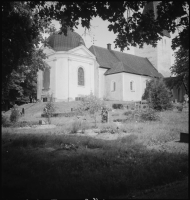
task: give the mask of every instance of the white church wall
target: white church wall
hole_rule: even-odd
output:
[[[41,100],[42,86],[43,83],[42,80],[43,77],[42,76],[43,74],[41,73],[43,73],[40,69],[37,73],[37,99],[40,100]]]
[[[105,97],[110,100],[123,100],[123,78],[122,73],[118,73],[116,74],[106,75],[105,78]],[[115,83],[115,88],[114,92],[112,89],[112,85],[114,81]]]
[[[163,36],[162,40],[158,41],[157,54],[157,61],[158,71],[165,77],[169,77],[171,74],[170,70],[171,64],[171,39],[165,36]]]
[[[49,85],[50,89],[48,91],[44,90],[43,85],[43,71],[41,70],[38,71],[37,76],[38,76],[37,81],[37,99],[42,100],[42,98],[47,96],[48,94],[51,95],[52,93],[55,98],[55,87],[56,89],[55,84],[55,62],[51,56],[49,60],[48,58],[45,62],[49,65],[50,69],[50,87]]]
[[[75,97],[79,97],[81,96],[88,95],[92,92],[94,95],[94,63],[91,63],[80,60],[75,60],[74,58],[70,58],[69,65],[69,77],[71,77],[69,80],[69,96],[70,100],[75,100]],[[84,71],[84,86],[78,85],[78,71],[79,67],[82,67]]]
[[[50,67],[50,88],[49,93],[51,96],[52,94],[55,99],[56,95],[56,89],[55,91],[56,87],[56,83],[55,76],[56,70],[55,72],[56,68],[56,61],[54,58],[52,61],[52,59],[48,62],[47,62]]]
[[[55,69],[54,73],[52,73],[52,81],[56,83],[55,88],[55,95],[56,101],[67,101],[68,99],[68,59],[63,57],[64,58],[57,58],[56,62]],[[54,87],[53,85],[50,86]]]
[[[102,98],[106,97],[105,92],[105,77],[104,73],[108,70],[104,68],[100,68],[98,69],[99,81],[99,98],[104,99]]]
[[[149,78],[151,77],[127,73],[123,73],[123,100],[126,101],[140,101],[142,100],[142,96],[146,87],[146,81],[151,79]],[[131,89],[130,82],[132,82],[133,86],[132,91]]]
[[[161,40],[158,41],[157,46],[155,48],[150,45],[148,45],[144,44],[143,48],[135,48],[135,55],[148,58],[149,60],[158,71],[160,73],[165,77],[169,77],[171,74],[170,70],[171,62],[171,39],[165,36],[163,36]]]
[[[100,98],[99,95],[99,65],[96,60],[95,62],[94,60],[94,95],[99,98]]]
[[[95,67],[95,58],[91,52],[88,53],[89,50],[83,49],[85,48],[81,46],[71,50],[70,52],[61,51],[54,53],[47,51],[50,52],[49,57],[46,61],[51,68],[50,71],[50,90],[49,92],[53,93],[53,95],[55,99],[55,101],[70,101],[75,100],[75,97],[86,95],[88,95],[92,92],[94,95],[95,87],[94,81],[95,77],[94,75]],[[85,85],[83,86],[78,86],[78,70],[79,66],[83,68],[85,73]],[[41,86],[39,83],[38,90],[38,98],[39,96],[39,99],[43,92],[42,88],[43,82],[43,80],[39,80],[43,79],[42,74],[40,75],[39,73],[39,79],[38,81],[41,81]]]

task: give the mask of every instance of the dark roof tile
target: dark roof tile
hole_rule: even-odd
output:
[[[64,33],[60,34],[59,33],[58,31],[51,35],[48,39],[48,43],[53,50],[58,51],[67,51],[69,50],[77,47],[80,46],[81,43],[85,46],[84,40],[82,38],[79,34],[68,29],[67,36],[64,35]]]
[[[107,49],[105,48],[99,47],[92,45],[89,49],[96,57],[98,62],[100,66],[108,69],[105,73],[105,75],[107,75],[115,73],[125,72],[130,73],[156,77],[160,77],[161,76],[148,59],[146,58],[141,57],[129,54]]]

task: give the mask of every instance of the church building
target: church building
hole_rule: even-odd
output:
[[[135,55],[133,55],[113,50],[112,51],[111,44],[107,44],[107,47],[104,48],[93,45],[88,49],[85,45],[83,38],[79,34],[68,29],[67,36],[60,34],[57,32],[49,37],[48,40],[49,47],[44,47],[44,53],[49,57],[45,60],[46,66],[45,71],[39,71],[37,81],[37,99],[45,102],[50,95],[53,95],[55,102],[64,101],[74,101],[85,95],[93,94],[98,98],[110,100],[131,101],[142,101],[142,96],[146,87],[146,82],[152,78],[156,78],[165,76],[169,76],[170,60],[170,54],[168,49],[171,49],[170,42],[169,43],[170,37],[167,33],[163,37],[163,41],[159,42],[164,46],[159,46],[152,51],[147,47],[144,49],[135,49]]]

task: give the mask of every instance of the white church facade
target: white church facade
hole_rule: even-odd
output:
[[[80,35],[72,31],[68,30],[67,36],[56,33],[50,36],[48,40],[49,46],[44,48],[44,51],[48,57],[45,61],[46,65],[46,70],[38,72],[37,85],[37,99],[43,101],[47,101],[48,96],[53,95],[53,97],[56,102],[63,101],[73,101],[80,97],[93,93],[96,97],[103,99],[125,101],[142,101],[142,96],[146,87],[146,82],[152,78],[167,76],[165,72],[169,71],[170,65],[170,55],[163,53],[164,52],[171,48],[168,41],[167,49],[164,47],[162,53],[162,47],[157,47],[152,54],[148,53],[149,49],[144,52],[141,50],[136,49],[136,55],[133,55],[112,50],[109,43],[106,48],[104,48],[92,45],[89,49],[86,47],[84,41]],[[158,60],[162,57],[161,61]]]

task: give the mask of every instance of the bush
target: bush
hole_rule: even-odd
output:
[[[77,132],[81,127],[81,123],[78,119],[77,121],[75,121],[71,124],[70,129],[70,133],[77,133]]]
[[[147,86],[144,93],[142,98],[148,101],[148,105],[153,109],[161,111],[162,110],[167,110],[172,108],[171,97],[171,93],[166,86],[162,78],[158,79],[153,79],[148,82],[147,81]]]
[[[6,115],[2,113],[2,119],[1,123],[3,127],[7,127],[11,126],[11,124],[8,118],[8,116],[6,116]]]
[[[12,123],[16,123],[19,119],[20,115],[20,112],[17,105],[16,104],[12,107],[14,108],[11,108],[11,111],[10,120]]]
[[[178,111],[182,111],[183,109],[183,105],[182,104],[178,104],[177,106],[176,104],[176,107]]]
[[[159,120],[159,117],[156,113],[156,111],[150,108],[149,109],[140,113],[140,120],[143,121],[155,121]]]
[[[123,104],[113,104],[112,107],[114,109],[123,109]]]
[[[123,119],[114,119],[116,120],[112,120],[115,122],[123,122]]]
[[[47,119],[49,124],[51,124],[51,118],[53,115],[54,110],[55,112],[55,106],[53,100],[53,95],[50,96],[52,97],[50,97],[48,102],[47,102],[45,107],[43,111],[44,113],[43,112],[44,115]]]
[[[82,100],[77,109],[76,113],[84,115],[86,113],[90,114],[92,118],[93,118],[95,123],[95,127],[96,127],[97,121],[97,115],[98,117],[100,110],[101,112],[102,107],[105,107],[104,102],[95,96],[91,93],[90,95],[84,96]]]
[[[112,134],[120,132],[119,131],[116,125],[114,124],[105,124],[101,126],[100,129],[100,133],[111,133]]]
[[[124,115],[128,116],[132,114],[133,112],[129,110],[129,111],[124,112],[123,115]]]

